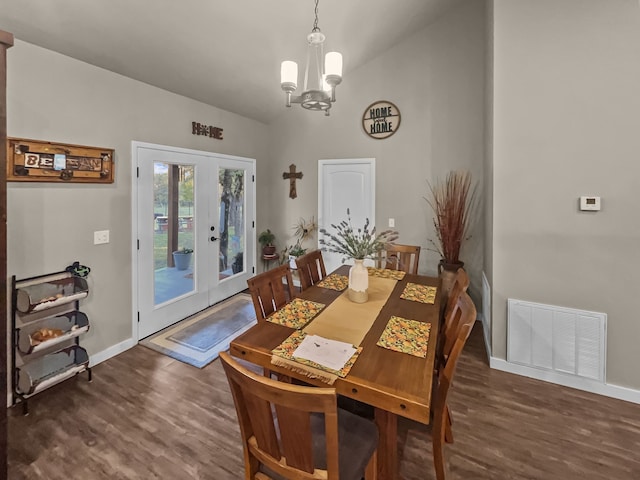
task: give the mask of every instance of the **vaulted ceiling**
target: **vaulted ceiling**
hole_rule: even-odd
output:
[[[0,9],[0,29],[13,33],[16,38],[190,98],[267,123],[284,108],[284,95],[279,86],[280,62],[285,59],[296,60],[302,69],[306,56],[306,37],[313,27],[315,0],[3,0]],[[463,0],[320,0],[318,25],[327,38],[326,49],[342,52],[344,59],[344,82],[348,81],[348,72],[431,22]]]

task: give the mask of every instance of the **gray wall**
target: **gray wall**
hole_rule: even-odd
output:
[[[637,0],[494,0],[493,205],[493,356],[506,358],[506,299],[513,298],[601,312],[608,314],[607,383],[640,389],[638,338],[640,334],[636,290],[640,282],[640,224],[637,211],[637,193],[640,189],[640,94],[640,8]],[[597,213],[579,212],[577,207],[579,195],[601,195],[603,210]]]
[[[132,301],[137,286],[132,285],[131,232],[132,185],[131,172],[131,141],[134,140],[256,158],[258,179],[267,173],[267,127],[263,124],[159,89],[18,40],[8,54],[8,136],[114,148],[116,180],[112,185],[85,184],[8,183],[8,272],[20,278],[57,271],[76,260],[91,267],[90,296],[82,304],[91,321],[91,329],[82,342],[91,355],[113,348],[131,337]],[[224,127],[224,140],[220,141],[191,134],[191,121]],[[110,230],[110,244],[93,246],[94,230]],[[258,216],[263,212],[267,190],[257,187]]]
[[[430,250],[429,238],[434,238],[431,212],[423,197],[427,195],[427,183],[455,168],[468,168],[482,188],[484,113],[484,2],[469,1],[359,68],[350,71],[347,57],[343,83],[337,89],[337,101],[328,117],[316,112],[307,112],[297,105],[285,110],[270,126],[272,168],[268,177],[271,211],[267,219],[259,219],[261,229],[269,227],[276,233],[279,248],[294,243],[291,227],[299,217],[308,218],[318,212],[318,160],[340,158],[376,158],[376,226],[387,229],[388,218],[393,217],[400,235],[398,242],[423,246],[419,272],[434,275],[439,256]],[[362,130],[361,119],[365,108],[378,99],[392,101],[401,111],[401,126],[394,135],[381,141],[370,138]],[[475,223],[471,238],[461,254],[471,273],[474,292],[478,291],[483,254],[482,249],[483,223],[480,219]],[[298,183],[298,199],[288,199],[288,181],[282,180],[282,173],[294,162],[305,175]]]

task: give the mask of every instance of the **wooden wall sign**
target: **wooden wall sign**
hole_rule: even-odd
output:
[[[401,118],[399,109],[392,103],[388,101],[378,101],[371,104],[363,113],[362,122],[363,128],[366,134],[375,139],[382,139],[387,138],[394,134],[398,129],[400,124]]]
[[[223,128],[205,125],[199,123],[194,121],[192,124],[192,135],[202,135],[221,140],[223,139],[222,132],[223,132]]]
[[[114,149],[58,143],[9,137],[6,142],[7,148],[7,181],[74,183],[114,183]]]

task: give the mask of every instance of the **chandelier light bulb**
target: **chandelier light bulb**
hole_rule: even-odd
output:
[[[343,68],[342,55],[337,52],[328,52],[325,57],[325,73],[329,76],[333,76],[342,77],[342,66]]]
[[[289,90],[294,91],[297,87],[298,67],[296,62],[292,61],[283,61],[281,65],[281,86],[285,91]]]

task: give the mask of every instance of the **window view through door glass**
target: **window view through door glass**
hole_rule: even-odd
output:
[[[219,218],[219,246],[219,280],[245,271],[245,261],[244,257],[245,245],[245,170],[220,168],[218,172],[219,181],[218,190]]]
[[[190,165],[178,165],[154,162],[154,217],[153,221],[154,237],[154,305],[164,303],[194,290],[194,280],[193,269],[195,264],[194,239],[194,167]]]

